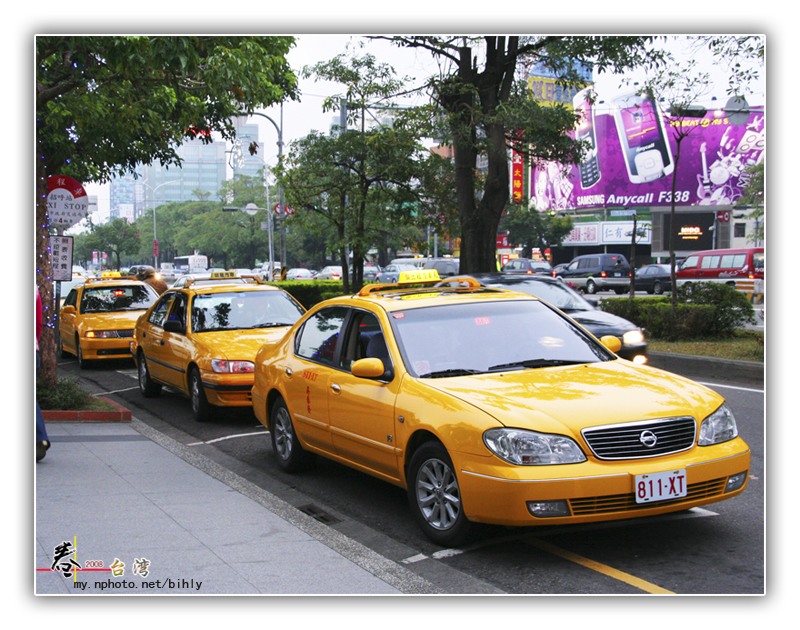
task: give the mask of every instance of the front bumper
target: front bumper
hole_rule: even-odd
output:
[[[132,358],[131,351],[131,338],[89,338],[85,337],[80,340],[82,354],[85,360],[108,360]]]
[[[466,515],[471,521],[512,526],[575,524],[628,519],[685,510],[736,496],[746,488],[750,461],[750,450],[739,437],[722,445],[692,449],[692,455],[682,453],[666,457],[618,462],[592,460],[575,465],[521,467],[505,465],[496,458],[466,457],[457,464],[461,494]],[[634,492],[635,475],[680,469],[686,469],[688,495],[681,498],[643,504],[636,503]],[[528,508],[528,502],[561,501],[568,505],[568,515],[543,518],[534,516]],[[745,482],[735,490],[728,491],[728,478],[745,472]]]
[[[215,406],[237,407],[252,406],[251,390],[254,380],[254,374],[225,374],[210,372],[202,372],[201,379],[208,402]]]

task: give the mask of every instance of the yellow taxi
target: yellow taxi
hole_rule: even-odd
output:
[[[280,338],[301,316],[305,309],[284,290],[258,282],[230,282],[236,275],[230,272],[216,272],[207,278],[186,281],[182,287],[168,289],[138,321],[130,349],[137,366],[139,388],[143,397],[159,396],[163,385],[176,390],[189,397],[194,416],[199,421],[211,420],[217,407],[250,407],[256,351],[266,342]]]
[[[85,370],[93,361],[130,358],[130,343],[136,321],[143,312],[153,304],[158,295],[150,286],[131,277],[125,277],[117,272],[105,272],[100,278],[86,278],[83,283],[72,287],[65,298],[59,312],[59,333],[61,357],[76,356],[80,367]]]
[[[395,285],[368,285],[356,295],[330,299],[313,306],[282,338],[264,346],[256,356],[252,404],[258,420],[269,429],[276,463],[287,472],[299,471],[321,455],[406,489],[411,509],[424,532],[437,544],[452,546],[464,542],[476,522],[513,526],[574,524],[657,515],[687,509],[736,496],[746,488],[751,450],[738,434],[735,419],[723,396],[688,379],[616,356],[621,341],[610,335],[599,340],[558,310],[532,295],[483,286],[472,278],[448,278],[446,284],[430,271],[404,272]]]

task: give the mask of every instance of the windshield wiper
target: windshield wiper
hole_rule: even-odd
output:
[[[553,359],[538,358],[495,365],[488,368],[488,371],[499,371],[512,368],[534,368],[554,366],[581,364],[586,362],[584,361],[561,359]]]
[[[434,371],[419,375],[419,378],[437,378],[455,376],[471,375],[484,373],[480,370],[461,368],[453,368],[449,369]]]

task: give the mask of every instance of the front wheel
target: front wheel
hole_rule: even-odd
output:
[[[273,451],[279,467],[286,472],[293,473],[307,468],[313,460],[311,455],[303,449],[296,435],[290,414],[283,399],[279,397],[273,405],[270,420],[270,432]]]
[[[81,370],[86,370],[89,366],[89,361],[85,359],[83,351],[78,337],[76,336],[75,340],[76,348],[76,355],[78,364]]]
[[[417,450],[410,461],[408,473],[408,498],[413,514],[425,534],[434,542],[443,546],[456,546],[464,542],[471,532],[472,525],[465,516],[458,482],[452,462],[445,448],[439,442],[428,442]]]
[[[662,285],[659,281],[655,281],[653,287],[653,293],[657,295],[659,295],[663,294],[664,290]]]
[[[203,386],[199,370],[194,366],[189,373],[189,394],[192,410],[196,421],[200,422],[204,422],[210,419],[212,408],[207,400]]]

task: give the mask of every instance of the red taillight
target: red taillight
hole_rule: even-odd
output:
[[[607,273],[604,271],[602,271],[599,275],[604,278],[607,277]]]

